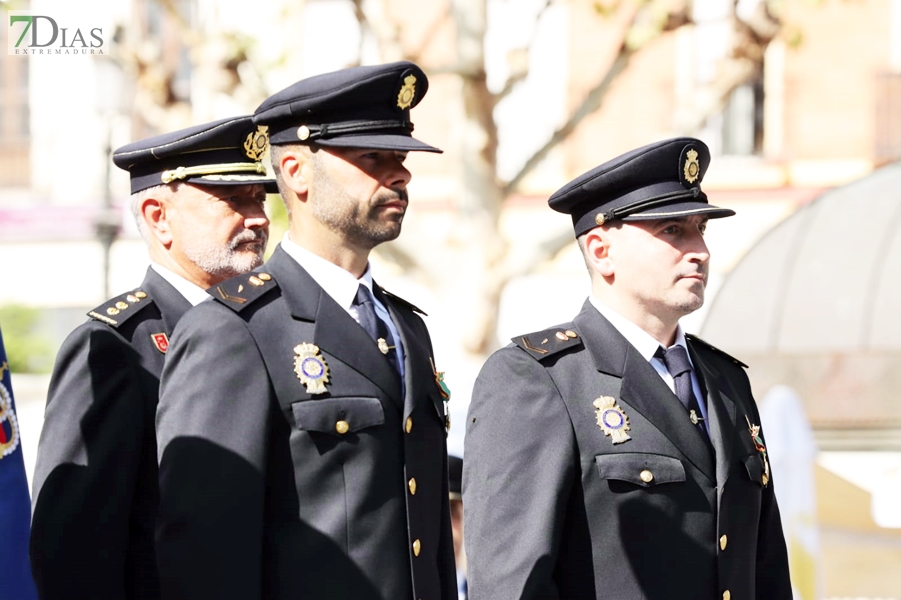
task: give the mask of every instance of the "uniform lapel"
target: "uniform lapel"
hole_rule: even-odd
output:
[[[417,398],[430,397],[440,418],[444,419],[444,407],[434,393],[429,394],[432,378],[425,373],[432,373],[432,365],[427,362],[431,356],[427,348],[423,346],[419,337],[415,335],[414,325],[411,321],[413,315],[407,311],[401,311],[397,310],[391,300],[382,294],[382,300],[386,307],[399,332],[404,353],[405,390],[404,411],[405,417],[412,413]]]
[[[312,343],[316,344],[323,351],[343,362],[370,380],[389,395],[399,406],[402,402],[398,393],[400,386],[399,375],[390,366],[371,338],[347,312],[333,300],[295,260],[278,247],[265,267],[275,276],[293,318],[314,323],[315,327]]]
[[[711,479],[716,479],[713,458],[707,446],[687,417],[681,404],[649,363],[638,352],[587,300],[580,314],[574,319],[574,323],[582,334],[583,341],[590,352],[599,371],[622,379],[621,388],[621,399],[640,413],[659,430],[701,471]]]
[[[736,410],[735,403],[727,394],[723,387],[719,374],[711,369],[707,363],[694,351],[690,342],[688,342],[692,362],[699,370],[707,390],[707,399],[708,417],[710,421],[710,436],[716,455],[716,478],[719,489],[723,488],[729,473],[735,439],[736,423]]]

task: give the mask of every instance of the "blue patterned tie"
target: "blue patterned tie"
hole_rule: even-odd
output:
[[[366,285],[360,284],[353,303],[356,308],[360,325],[378,345],[380,350],[386,357],[396,371],[400,373],[394,341],[389,329],[376,313],[372,296]]]
[[[672,376],[674,381],[675,393],[689,414],[692,422],[703,435],[705,440],[709,440],[706,428],[703,422],[702,413],[696,397],[693,391],[691,377],[692,368],[685,348],[679,345],[675,345],[667,349],[660,347],[655,355],[663,361],[667,369]]]

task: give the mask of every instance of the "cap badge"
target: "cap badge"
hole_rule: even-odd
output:
[[[409,75],[404,78],[404,84],[401,88],[398,94],[397,103],[398,108],[403,109],[409,108],[412,104],[415,97],[415,89],[416,77],[413,75]]]
[[[306,386],[307,394],[319,394],[327,392],[325,384],[329,382],[329,369],[317,345],[305,342],[294,347],[295,356],[294,361],[294,370],[301,383]]]
[[[692,184],[697,181],[700,170],[700,165],[698,159],[698,152],[691,148],[686,154],[686,161],[683,170],[684,178],[687,183]]]
[[[625,442],[632,438],[625,432],[630,430],[629,419],[621,407],[616,404],[616,400],[612,397],[608,396],[603,396],[593,400],[593,405],[596,409],[596,414],[597,424],[606,436],[611,437],[612,444],[617,444]]]
[[[267,150],[269,145],[268,130],[268,126],[258,126],[256,131],[249,133],[244,142],[244,147],[247,157],[255,161],[259,160]]]

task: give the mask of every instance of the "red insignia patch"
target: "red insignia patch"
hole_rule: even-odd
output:
[[[166,333],[158,333],[150,335],[156,347],[161,353],[165,354],[167,351],[169,345],[169,341]]]

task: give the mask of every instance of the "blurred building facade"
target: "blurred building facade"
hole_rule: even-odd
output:
[[[495,106],[497,175],[508,180],[573,114],[617,60],[633,5],[585,0],[486,0],[484,14],[475,0],[424,3],[413,0],[315,0],[254,3],[201,0],[94,0],[88,5],[57,0],[9,0],[0,6],[52,15],[61,22],[76,12],[88,12],[106,34],[109,56],[0,56],[0,263],[17,276],[0,286],[0,304],[24,304],[45,309],[45,325],[57,341],[83,318],[85,310],[140,281],[148,259],[127,208],[127,176],[110,165],[109,150],[147,135],[253,110],[264,97],[303,77],[349,65],[414,56],[430,75],[430,92],[414,113],[417,136],[446,150],[442,157],[410,155],[412,202],[402,240],[408,247],[435,254],[435,268],[420,278],[386,252],[377,259],[381,283],[429,311],[438,362],[454,390],[453,421],[462,424],[471,385],[484,357],[467,353],[459,324],[468,318],[456,298],[431,284],[448,280],[465,294],[473,284],[456,223],[465,210],[462,166],[474,138],[485,133],[466,124],[460,76],[460,34],[452,14],[467,10],[487,22],[483,49],[487,90],[497,94],[516,73],[523,74]],[[560,144],[553,148],[507,200],[497,228],[517,254],[571,230],[567,217],[548,211],[545,200],[558,186],[613,156],[664,137],[692,133],[707,142],[715,155],[704,186],[713,204],[734,208],[739,216],[714,223],[707,232],[713,260],[707,307],[685,323],[717,343],[719,325],[704,322],[719,287],[765,235],[829,190],[853,182],[901,158],[901,0],[771,2],[782,28],[766,48],[762,68],[713,110],[699,90],[719,77],[735,24],[730,20],[731,0],[696,0],[689,14],[694,23],[658,35],[630,57],[599,103]],[[865,516],[846,518],[832,500],[820,505],[826,596],[895,596],[901,587],[901,560],[901,532],[877,525],[869,515],[870,492],[847,475],[866,455],[823,460],[816,474],[819,488],[855,502]],[[589,288],[582,261],[573,243],[527,275],[515,278],[500,292],[496,345],[513,335],[572,318]],[[839,415],[846,407],[822,405],[830,397],[801,391],[802,401],[817,408],[812,423],[821,451],[897,452],[901,425],[884,440],[817,421],[816,414]],[[841,547],[853,538],[872,575],[862,579],[860,564],[844,563]],[[723,311],[723,326],[755,318],[754,305]],[[451,430],[451,448],[462,454],[462,425]],[[756,0],[742,0],[738,9],[748,15],[760,9]],[[754,381],[758,398],[773,384],[781,381]],[[116,239],[103,242],[111,218],[116,226]],[[742,347],[722,346],[745,360]],[[839,276],[832,293],[844,294]]]

